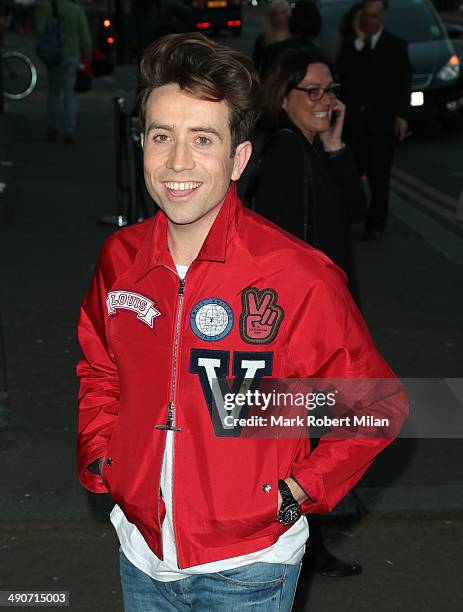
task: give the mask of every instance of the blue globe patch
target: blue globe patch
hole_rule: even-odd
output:
[[[190,320],[191,327],[195,335],[200,339],[211,342],[221,340],[229,334],[233,326],[234,317],[230,306],[224,301],[218,298],[207,298],[197,303],[191,311]]]

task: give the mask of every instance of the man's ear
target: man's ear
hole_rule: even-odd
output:
[[[250,141],[244,141],[237,146],[234,157],[234,164],[233,171],[231,177],[232,180],[237,181],[240,177],[244,170],[251,156],[252,152],[252,145]]]

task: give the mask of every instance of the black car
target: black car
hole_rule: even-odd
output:
[[[387,29],[407,42],[409,55],[413,70],[413,75],[410,99],[410,120],[416,120],[438,118],[444,118],[463,108],[463,76],[462,63],[435,8],[429,0],[390,0],[386,24]],[[321,46],[336,54],[339,49],[341,40],[340,29],[343,17],[356,2],[351,0],[317,0],[323,20],[323,26],[318,41]]]

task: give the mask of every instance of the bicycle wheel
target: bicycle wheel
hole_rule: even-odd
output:
[[[2,64],[3,92],[4,97],[13,100],[19,100],[28,96],[35,88],[37,81],[37,71],[35,66],[27,56],[20,52],[13,51],[9,51],[2,54],[1,60]]]

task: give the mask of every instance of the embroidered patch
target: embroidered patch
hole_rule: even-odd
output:
[[[190,320],[191,327],[196,336],[203,340],[212,342],[220,340],[227,336],[232,328],[234,319],[232,310],[228,304],[222,300],[217,298],[208,298],[197,303],[191,311]]]
[[[282,307],[277,304],[278,295],[275,290],[268,288],[260,290],[254,287],[248,287],[242,291],[242,312],[240,318],[240,334],[243,341],[252,344],[268,344],[274,340],[279,330],[282,321],[284,317],[284,311]]]
[[[109,316],[117,315],[117,309],[123,309],[132,311],[137,313],[137,318],[150,327],[154,329],[154,319],[162,314],[154,307],[154,302],[142,295],[136,293],[120,290],[117,291],[113,291],[108,293],[106,302]]]

